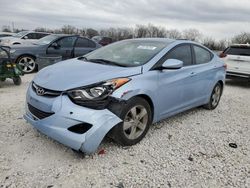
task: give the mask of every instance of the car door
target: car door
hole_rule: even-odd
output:
[[[179,69],[167,70],[163,70],[159,71],[158,84],[158,91],[160,114],[161,118],[174,114],[183,110],[192,104],[192,99],[193,101],[195,90],[194,92],[193,88],[195,84],[194,82],[193,71],[193,66],[192,49],[190,44],[182,44],[177,46],[171,50],[161,59],[162,63],[169,59],[175,59],[183,61],[183,67]]]
[[[77,37],[75,36],[66,36],[68,37],[63,37],[54,42],[47,48],[47,52],[46,53],[50,55],[58,55],[62,56],[63,61],[65,59],[73,58],[73,48]]]
[[[193,89],[195,98],[193,100],[194,103],[199,104],[204,104],[204,103],[210,94],[211,88],[214,81],[215,75],[217,70],[217,66],[220,66],[212,62],[214,55],[209,51],[203,47],[196,45],[192,45],[193,52],[194,56],[194,65],[192,66],[193,76],[193,80],[195,83],[195,85]]]
[[[96,44],[92,41],[86,38],[80,37],[79,36],[75,44],[74,51],[74,57],[78,57],[86,54],[92,51],[96,48]]]

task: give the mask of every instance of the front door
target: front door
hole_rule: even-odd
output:
[[[77,37],[75,36],[70,36],[68,37],[64,37],[58,40],[49,46],[47,50],[47,54],[52,55],[58,55],[62,56],[63,61],[65,59],[73,58],[73,49],[75,42],[75,41]],[[55,44],[57,45],[54,45]]]
[[[161,118],[175,113],[180,111],[189,105],[194,98],[195,91],[192,89],[194,84],[194,78],[193,74],[194,74],[192,67],[193,67],[193,63],[191,46],[188,44],[183,44],[176,47],[166,54],[163,61],[165,61],[168,59],[177,59],[183,61],[184,64],[182,68],[174,70],[165,70],[159,71],[158,90],[160,113]]]

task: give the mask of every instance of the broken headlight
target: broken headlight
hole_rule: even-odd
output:
[[[94,106],[97,107],[98,105],[101,106],[107,103],[107,101],[106,99],[117,89],[123,85],[130,81],[130,79],[128,78],[117,78],[119,79],[114,79],[110,80],[97,84],[87,87],[80,88],[71,90],[67,92],[69,94],[68,95],[73,102],[79,105],[90,107]]]

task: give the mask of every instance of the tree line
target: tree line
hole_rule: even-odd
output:
[[[91,38],[98,35],[110,37],[115,41],[134,38],[155,37],[171,38],[176,39],[186,39],[202,43],[204,45],[213,50],[223,50],[229,45],[233,43],[243,44],[250,43],[250,33],[244,32],[236,35],[230,39],[215,40],[214,38],[203,35],[199,30],[195,29],[186,29],[182,31],[175,29],[167,29],[164,27],[151,24],[145,25],[136,25],[134,28],[130,27],[121,27],[115,28],[113,27],[105,29],[101,29],[97,30],[92,28],[84,28],[80,29],[70,25],[65,25],[58,29],[51,29],[40,27],[36,28],[35,31],[44,32],[54,33],[59,34],[76,34],[84,36]],[[9,32],[12,30],[9,27],[3,26],[2,31]],[[19,32],[25,29],[14,29],[14,32]]]

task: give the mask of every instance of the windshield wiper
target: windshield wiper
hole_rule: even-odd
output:
[[[79,60],[90,61],[84,56],[82,56],[77,59]]]
[[[123,65],[116,62],[104,59],[86,59],[87,61],[97,63],[108,65],[113,65],[123,67],[128,67],[125,65]]]

